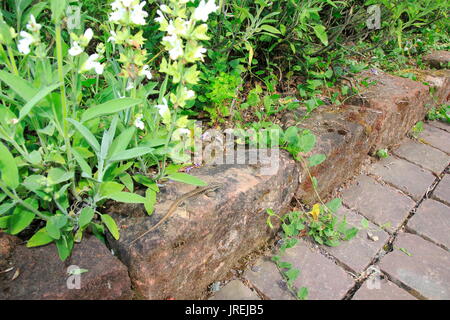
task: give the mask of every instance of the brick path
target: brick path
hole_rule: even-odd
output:
[[[402,299],[450,299],[450,156],[450,125],[436,122],[427,124],[417,140],[408,139],[388,158],[374,164],[340,195],[345,206],[337,214],[347,216],[347,222],[360,229],[357,237],[334,248],[320,246],[303,238],[295,248],[287,250],[283,260],[291,263],[302,272],[295,283],[296,288],[307,287],[309,291],[309,299]],[[224,300],[281,299],[285,300],[296,299],[289,292],[278,270],[268,257],[263,257],[240,277],[226,284],[212,299]],[[369,229],[363,229],[360,222],[365,217],[369,222]]]

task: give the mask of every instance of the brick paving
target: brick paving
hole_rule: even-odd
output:
[[[307,239],[301,239],[296,247],[288,250],[282,260],[292,263],[295,268],[300,269],[300,275],[293,285],[297,288],[308,287],[310,300],[340,299],[373,300],[450,299],[450,167],[450,139],[449,124],[435,123],[425,124],[425,129],[416,140],[407,139],[394,151],[394,155],[373,164],[368,170],[368,174],[362,174],[340,195],[345,206],[336,213],[340,217],[345,216],[349,224],[361,229],[354,239],[333,248],[318,245]],[[269,257],[264,257],[240,276],[223,287],[212,299],[274,299],[291,300],[295,298],[289,291],[278,269]],[[361,227],[361,219],[369,220],[369,227],[365,229]]]

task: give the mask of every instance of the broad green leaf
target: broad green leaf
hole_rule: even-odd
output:
[[[311,151],[314,147],[316,142],[316,137],[312,132],[308,130],[304,130],[301,135],[300,133],[299,140],[299,148],[300,146],[302,152],[306,153]]]
[[[288,282],[291,284],[297,279],[300,274],[300,270],[293,268],[285,272],[284,273],[288,279]]]
[[[154,206],[157,200],[156,197],[156,192],[150,188],[149,187],[146,191],[146,198],[145,196],[146,201],[144,204],[144,206],[146,210],[148,215],[152,215],[154,211]]]
[[[208,184],[202,180],[198,178],[185,173],[173,173],[167,176],[167,178],[171,180],[188,184],[198,186],[207,186]]]
[[[104,223],[112,235],[113,235],[114,239],[119,240],[120,237],[119,230],[116,223],[112,217],[106,214],[102,214],[101,217],[102,222]]]
[[[88,109],[83,113],[81,119],[81,123],[103,115],[111,114],[116,113],[137,105],[143,101],[141,99],[125,98],[121,98],[117,99],[114,99],[100,105],[95,106]]]
[[[11,216],[7,216],[3,217],[0,217],[0,229],[2,229],[6,230],[8,228],[9,224],[9,219],[10,221]]]
[[[7,202],[9,203],[4,203],[0,205],[0,216],[4,214],[9,211],[9,210],[15,206],[15,203],[13,202]]]
[[[313,29],[316,35],[322,43],[326,46],[328,46],[328,37],[326,32],[326,28],[322,25],[317,25],[313,27]]]
[[[46,228],[42,228],[33,235],[28,241],[26,246],[29,248],[41,246],[48,244],[54,241],[54,239],[47,233]]]
[[[47,179],[50,184],[54,185],[59,184],[68,180],[72,178],[73,177],[73,173],[72,172],[68,172],[60,168],[53,168],[48,171],[48,175]]]
[[[84,207],[81,211],[79,216],[78,221],[80,228],[82,228],[88,225],[92,220],[94,216],[95,212],[93,208],[89,207]]]
[[[99,193],[102,198],[105,198],[113,194],[119,193],[120,192],[124,189],[124,185],[121,184],[116,182],[110,181],[105,182],[101,183]]]
[[[68,4],[68,0],[50,0],[50,6],[52,14],[52,20],[55,24],[59,24],[61,21],[65,11]]]
[[[72,153],[76,161],[80,167],[83,173],[89,177],[93,176],[92,175],[92,170],[90,166],[89,165],[75,148],[73,150],[72,148]]]
[[[137,194],[132,193],[128,192],[119,192],[117,193],[108,195],[106,198],[117,201],[117,202],[130,203],[136,203],[145,204],[147,199]]]
[[[36,215],[32,212],[22,208],[23,207],[17,207],[14,211],[9,220],[9,232],[13,235],[15,235],[19,233],[29,226],[34,219]]]
[[[297,293],[297,298],[300,300],[307,300],[308,298],[309,293],[308,288],[304,287],[303,287],[299,289]]]
[[[12,189],[16,189],[19,185],[19,175],[18,170],[15,159],[10,152],[7,147],[5,147],[0,141],[0,168],[1,180],[3,180],[6,185]]]
[[[65,237],[64,236],[57,240],[55,241],[60,259],[63,261],[64,261],[70,256],[72,247],[73,246],[73,242],[72,240],[72,244],[67,241],[71,241],[69,240]]]
[[[67,217],[63,215],[59,214],[59,215],[52,216],[51,218],[47,220],[46,226],[46,230],[49,236],[56,240],[60,239],[61,235],[61,234],[60,230],[66,225],[67,221]]]
[[[274,27],[270,25],[264,25],[260,26],[260,28],[270,33],[277,34],[281,34],[281,32],[277,29]]]
[[[55,84],[51,85],[42,89],[31,99],[30,99],[20,111],[19,116],[19,121],[21,120],[29,114],[33,107],[49,94],[60,86],[60,82]]]
[[[326,160],[326,155],[322,154],[318,154],[311,156],[308,160],[308,165],[309,167],[313,167],[318,165],[322,163],[322,162]]]
[[[0,80],[4,82],[13,90],[24,100],[28,102],[37,94],[38,91],[39,90],[29,85],[29,82],[25,80],[18,76],[12,74],[6,71],[0,70]]]
[[[109,152],[107,158],[110,158],[111,156],[123,151],[127,148],[131,141],[135,133],[136,129],[136,127],[132,126],[125,130],[114,140],[109,149]]]
[[[120,181],[126,186],[126,187],[130,192],[134,192],[134,185],[132,177],[127,173],[124,173],[119,176]]]
[[[146,147],[138,147],[136,148],[135,148],[119,152],[117,154],[110,156],[112,157],[107,160],[110,162],[115,162],[127,160],[136,158],[147,154],[153,151],[154,151],[154,149]]]
[[[94,135],[83,125],[77,121],[72,119],[68,119],[69,122],[73,124],[78,131],[86,140],[93,149],[96,154],[99,154],[100,150],[100,145]]]
[[[332,213],[336,213],[338,210],[342,205],[342,200],[339,198],[335,198],[327,203],[326,206]]]

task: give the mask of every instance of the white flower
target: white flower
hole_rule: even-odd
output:
[[[131,19],[132,22],[137,25],[145,25],[146,23],[145,19],[148,15],[148,13],[142,9],[145,5],[145,2],[141,2],[140,4],[134,7],[130,15]]]
[[[27,25],[26,26],[27,29],[33,32],[39,32],[42,26],[42,25],[37,23],[35,18],[33,14],[31,14],[30,17],[30,19]]]
[[[75,41],[72,43],[72,47],[69,49],[68,53],[72,56],[77,56],[79,55],[84,51],[83,48],[82,49],[77,41]]]
[[[219,7],[215,5],[215,0],[209,0],[206,4],[205,0],[201,0],[201,1],[199,5],[195,10],[193,15],[193,19],[198,21],[201,20],[205,22],[208,20],[208,17],[210,13],[217,11]]]
[[[142,130],[144,130],[145,126],[144,122],[142,120],[143,117],[140,113],[136,118],[134,122],[134,126]]]
[[[134,1],[135,0],[122,0],[122,5],[125,7],[130,7],[131,5]]]
[[[146,76],[147,79],[150,80],[152,79],[152,75],[149,65],[144,65],[140,71],[139,74],[141,76]]]
[[[189,100],[193,99],[194,97],[195,99],[195,92],[192,90],[188,90],[186,93],[186,98]]]
[[[159,114],[163,117],[168,113],[170,113],[167,100],[164,98],[162,99],[163,103],[162,105],[156,105],[155,107],[159,110]]]
[[[117,35],[115,31],[113,30],[110,31],[111,35],[108,39],[108,42],[115,42],[116,40]]]
[[[155,19],[156,22],[161,23],[166,20],[165,19],[165,18],[162,12],[160,11],[162,10],[157,10],[158,17],[156,18]]]
[[[85,72],[94,69],[97,74],[102,74],[104,70],[104,65],[97,61],[101,58],[100,57],[98,54],[93,54],[85,61],[80,70],[80,72]]]
[[[126,86],[126,91],[129,91],[134,88],[134,85],[132,81],[129,81],[127,87]]]
[[[171,35],[173,36],[167,36],[163,38],[163,41],[167,42],[169,51],[170,57],[172,60],[176,60],[181,56],[183,55],[183,44],[182,40],[177,37],[176,35]]]
[[[204,60],[204,55],[207,51],[206,49],[202,47],[198,47],[196,51],[195,50],[194,58],[199,59]]]
[[[90,42],[93,37],[93,30],[90,28],[89,28],[85,31],[84,35],[84,39],[87,43],[86,45]]]
[[[30,47],[35,41],[35,40],[32,35],[27,32],[21,30],[20,35],[22,38],[19,40],[18,47],[19,52],[26,55],[30,53]]]
[[[120,7],[115,10],[116,11],[111,12],[109,17],[109,21],[114,22],[118,22],[124,19],[124,18],[126,14],[126,9],[122,7]]]

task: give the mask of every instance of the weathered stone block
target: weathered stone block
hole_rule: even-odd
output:
[[[190,173],[210,183],[222,183],[221,187],[214,192],[187,199],[184,206],[178,208],[166,222],[131,245],[130,243],[152,227],[164,216],[172,203],[195,187],[178,183],[168,183],[159,197],[160,201],[155,207],[155,213],[149,217],[142,206],[116,205],[108,210],[113,213],[121,231],[120,241],[109,240],[110,244],[128,267],[133,285],[140,297],[150,299],[163,299],[169,297],[177,299],[193,299],[203,297],[209,284],[223,277],[240,259],[266,243],[275,233],[266,224],[267,215],[265,210],[271,208],[280,213],[288,206],[298,185],[298,171],[296,163],[283,151],[280,155],[278,169],[273,176],[258,175],[261,169],[253,165],[221,165],[201,168]]]
[[[55,299],[60,300],[97,300],[128,299],[132,297],[131,284],[126,268],[117,258],[112,255],[104,244],[94,237],[84,238],[80,244],[76,244],[71,257],[64,262],[60,261],[55,244],[36,248],[27,248],[23,246],[17,246],[10,256],[10,264],[15,270],[5,275],[0,275],[0,299],[27,300]],[[69,266],[75,266],[89,271],[80,275],[80,289],[76,289],[77,283],[70,281],[68,271]],[[18,277],[12,281],[12,275],[17,273]],[[75,286],[69,289],[68,281]]]
[[[261,300],[256,293],[246,286],[239,280],[233,280],[227,284],[218,292],[209,300]]]
[[[411,199],[393,188],[386,185],[381,185],[373,179],[365,175],[361,175],[357,179],[355,183],[342,193],[342,197],[344,204],[363,215],[369,220],[380,226],[385,226],[386,230],[392,232],[398,228],[408,216],[410,211],[414,208],[415,202]]]
[[[447,122],[445,122],[437,120],[435,121],[428,122],[428,124],[437,128],[439,128],[446,131],[450,133],[450,124]]]
[[[359,229],[357,236],[349,241],[342,241],[340,245],[336,247],[323,246],[324,249],[354,272],[358,274],[365,270],[378,253],[383,248],[389,237],[389,235],[378,227],[369,222],[369,228],[367,229],[362,228],[362,216],[352,211],[345,208],[341,208],[336,215],[341,219],[345,217],[348,225]]]
[[[418,236],[406,233],[398,234],[398,236],[394,244],[394,251],[385,256],[381,261],[380,266],[381,270],[388,275],[391,280],[399,284],[402,284],[415,291],[415,296],[420,296],[426,299],[437,299],[450,300],[450,267],[450,254],[449,252]],[[399,250],[401,249],[408,253]]]
[[[434,148],[423,143],[420,143],[409,139],[403,143],[398,149],[394,150],[394,154],[398,156],[416,164],[423,168],[427,169],[433,172],[438,175],[447,167],[450,161],[450,157],[441,151]]]
[[[351,300],[416,300],[416,298],[410,294],[405,290],[399,287],[393,283],[385,279],[380,281],[380,288],[373,288],[366,283],[365,281],[355,294]]]
[[[446,174],[439,183],[433,193],[433,198],[434,198],[450,206],[450,174]]]
[[[354,175],[360,168],[365,158],[366,159],[374,140],[373,127],[380,112],[349,105],[338,106],[323,107],[312,114],[308,121],[301,122],[299,127],[312,130],[317,138],[316,148],[310,154],[325,154],[327,157],[323,163],[310,169],[312,175],[318,179],[318,191],[322,198],[326,198],[329,193],[333,191],[345,181]],[[311,203],[319,201],[313,189],[311,180],[306,170],[301,167],[302,177],[297,196],[307,203]],[[296,124],[295,117],[300,115],[295,113],[291,113],[286,115],[283,121],[285,128]]]
[[[385,182],[390,184],[409,195],[414,199],[418,201],[422,198],[436,179],[432,173],[406,161],[392,156],[374,164],[370,170],[372,174],[380,178]]]
[[[448,67],[448,65],[450,61],[450,51],[438,50],[424,56],[423,56],[422,60],[423,62],[428,64],[432,67],[437,68],[443,68]]]
[[[421,236],[443,246],[448,250],[450,247],[450,208],[440,202],[431,199],[427,199],[420,205],[415,214],[409,221],[407,225],[408,229]]]
[[[364,80],[368,83],[376,82],[361,91],[359,97],[350,100],[350,103],[360,105],[367,108],[382,112],[374,127],[374,133],[376,140],[371,151],[375,151],[398,144],[404,137],[407,132],[420,120],[422,120],[430,106],[430,102],[429,88],[421,83],[408,79],[386,74],[381,71],[373,70],[363,72],[358,75],[357,79]]]

